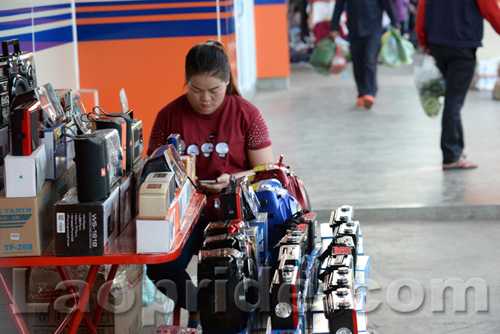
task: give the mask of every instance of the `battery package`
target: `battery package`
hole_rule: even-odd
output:
[[[87,256],[104,255],[108,251],[110,246],[115,239],[118,233],[119,207],[119,187],[115,187],[107,199],[99,202],[87,202],[83,203],[78,201],[77,189],[73,187],[68,192],[55,206],[55,231],[55,256]]]

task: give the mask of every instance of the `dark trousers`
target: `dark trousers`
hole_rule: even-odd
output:
[[[476,48],[454,48],[430,43],[429,47],[432,55],[436,61],[437,66],[443,74],[446,80],[446,87],[445,100],[442,121],[441,148],[443,153],[443,163],[448,164],[458,161],[464,148],[464,136],[462,127],[460,111],[464,104],[465,98],[474,74],[476,62]]]
[[[176,305],[191,312],[197,312],[197,289],[186,270],[190,261],[194,254],[196,254],[203,244],[203,234],[205,227],[209,224],[198,220],[179,257],[175,260],[170,262],[158,264],[153,264],[147,265],[147,275],[158,288],[161,291],[174,301]]]
[[[376,59],[381,43],[381,35],[379,30],[377,32],[367,37],[355,38],[350,39],[350,45],[354,76],[358,92],[358,97],[366,95],[376,96],[378,88],[376,75],[377,65]]]

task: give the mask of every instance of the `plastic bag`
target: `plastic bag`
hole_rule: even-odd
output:
[[[331,62],[331,64],[329,70],[330,73],[337,74],[341,73],[345,70],[346,66],[346,59],[341,49],[337,48],[335,52],[335,54]]]
[[[404,65],[412,64],[415,50],[413,44],[409,41],[404,38],[393,28],[392,28],[383,35],[381,40],[382,42],[380,53],[382,60],[388,65],[394,67],[398,67]]]
[[[310,58],[309,63],[315,67],[318,67],[328,70],[330,66],[332,60],[335,54],[336,47],[335,45],[335,41],[328,37],[326,37],[318,42],[312,53]]]
[[[430,55],[424,54],[421,65],[414,65],[414,80],[419,96],[421,104],[426,114],[430,117],[435,117],[438,115],[442,105],[440,98],[445,95],[446,83],[441,72],[436,66],[434,58]]]

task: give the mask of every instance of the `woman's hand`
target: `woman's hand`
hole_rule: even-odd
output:
[[[208,193],[219,193],[225,188],[228,186],[230,179],[230,175],[226,173],[224,173],[215,179],[216,183],[201,183],[197,181],[197,185],[198,191]]]

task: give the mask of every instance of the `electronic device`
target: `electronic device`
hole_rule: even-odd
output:
[[[7,126],[2,126],[4,127],[0,127],[0,190],[4,189],[5,183],[4,179],[5,169],[5,163],[4,159],[7,154],[8,154],[9,150],[9,130]]]
[[[65,122],[66,118],[62,107],[56,96],[55,92],[50,83],[45,84],[45,85],[34,88],[34,91],[38,100],[41,104],[43,110],[42,119],[45,126],[49,128]]]
[[[12,40],[2,41],[2,55],[0,58],[0,72],[0,94],[2,109],[2,113],[0,117],[0,125],[4,125],[9,123],[10,109],[6,105],[10,105],[16,96],[30,90],[33,90],[37,85],[36,73],[33,52],[21,52],[20,48],[19,39],[10,39]],[[5,82],[7,79],[7,94],[5,94]],[[11,54],[8,47],[13,46],[13,51]]]
[[[220,215],[222,220],[238,219],[248,221],[256,218],[258,214],[260,205],[256,196],[246,176],[239,178],[235,178],[233,175],[228,186],[222,190],[220,197]]]
[[[230,233],[238,233],[242,232],[248,226],[244,221],[236,219],[232,220],[212,222],[208,224],[204,231],[204,238],[216,235]]]
[[[167,200],[169,206],[173,201],[175,197],[176,192],[175,194],[176,187],[173,172],[155,172],[147,175],[144,181],[145,182],[164,182],[168,184],[168,196]]]
[[[75,124],[77,128],[77,135],[86,134],[90,132],[90,124],[88,120],[84,118],[87,113],[84,106],[82,101],[79,95],[75,95],[73,98],[73,119]]]
[[[92,133],[80,135],[75,138],[75,155],[78,201],[81,202],[90,202],[103,201],[109,196],[111,183],[110,178],[108,150],[106,143],[106,139],[101,130],[97,130]]]
[[[347,235],[352,237],[357,250],[359,244],[360,226],[359,221],[351,221],[353,220],[345,222],[339,225],[336,235]]]
[[[232,248],[244,253],[251,254],[252,247],[251,249],[250,239],[243,233],[228,233],[224,234],[210,236],[205,239],[203,243],[202,249],[206,250],[224,248]]]
[[[352,206],[346,205],[344,205],[332,211],[330,217],[329,225],[333,228],[337,225],[343,223],[343,222],[352,221],[354,216],[354,210]]]
[[[128,112],[124,113],[106,113],[100,106],[95,106],[93,109],[93,114],[100,118],[121,118],[125,123],[125,141],[126,147],[124,151],[126,155],[126,168],[128,169],[142,156],[143,150],[143,128],[142,121],[133,118],[133,110],[129,110]]]
[[[72,119],[74,116],[73,101],[73,97],[72,90],[70,89],[55,89],[55,93],[58,101],[60,103],[66,118],[68,120]]]
[[[7,62],[0,61],[0,126],[7,126],[9,122],[10,112],[10,97],[8,88],[9,80],[8,76],[4,75],[4,71],[8,70],[7,66]]]
[[[147,181],[141,184],[139,192],[139,206],[140,208],[138,218],[143,219],[166,219],[169,207],[171,203],[169,201],[171,197],[170,191],[172,190],[168,182],[147,182]]]
[[[329,322],[330,333],[351,333],[356,334],[358,333],[356,312],[355,308],[353,295],[350,289],[346,288],[339,288],[334,292],[326,294],[323,299],[324,313]]]
[[[270,311],[271,315],[271,326],[273,330],[293,330],[297,328],[299,315],[299,308],[302,297],[302,292],[299,283],[300,280],[299,267],[291,264],[286,264],[275,271],[270,289],[271,295],[271,307]]]
[[[325,276],[323,287],[323,292],[327,293],[335,291],[340,288],[347,288],[354,292],[354,281],[353,270],[348,267],[339,267],[338,269]]]
[[[347,267],[352,269],[355,268],[353,264],[353,259],[352,255],[343,254],[335,255],[331,254],[333,255],[328,256],[325,261],[324,265],[326,273],[331,273],[341,267]]]
[[[105,117],[107,118],[98,117],[96,118],[91,118],[94,120],[97,130],[109,129],[113,129],[117,130],[119,136],[120,146],[124,155],[126,155],[128,149],[127,141],[126,137],[127,125],[125,120],[121,118]],[[126,159],[122,159],[122,169],[127,170]]]
[[[28,91],[17,96],[12,103],[10,113],[10,126],[12,142],[11,143],[11,154],[15,156],[27,156],[32,154],[40,145],[40,126],[41,104],[34,97],[32,91]]]
[[[167,144],[172,144],[179,153],[181,156],[182,154],[182,152],[180,150],[180,143],[181,139],[180,134],[176,133],[172,133],[174,134],[170,134],[167,138]]]
[[[200,250],[198,257],[198,277],[199,287],[198,293],[200,321],[204,333],[219,333],[223,331],[233,331],[238,332],[248,327],[249,312],[258,304],[258,276],[255,264],[251,264],[247,254],[232,248],[223,248],[210,250]]]

